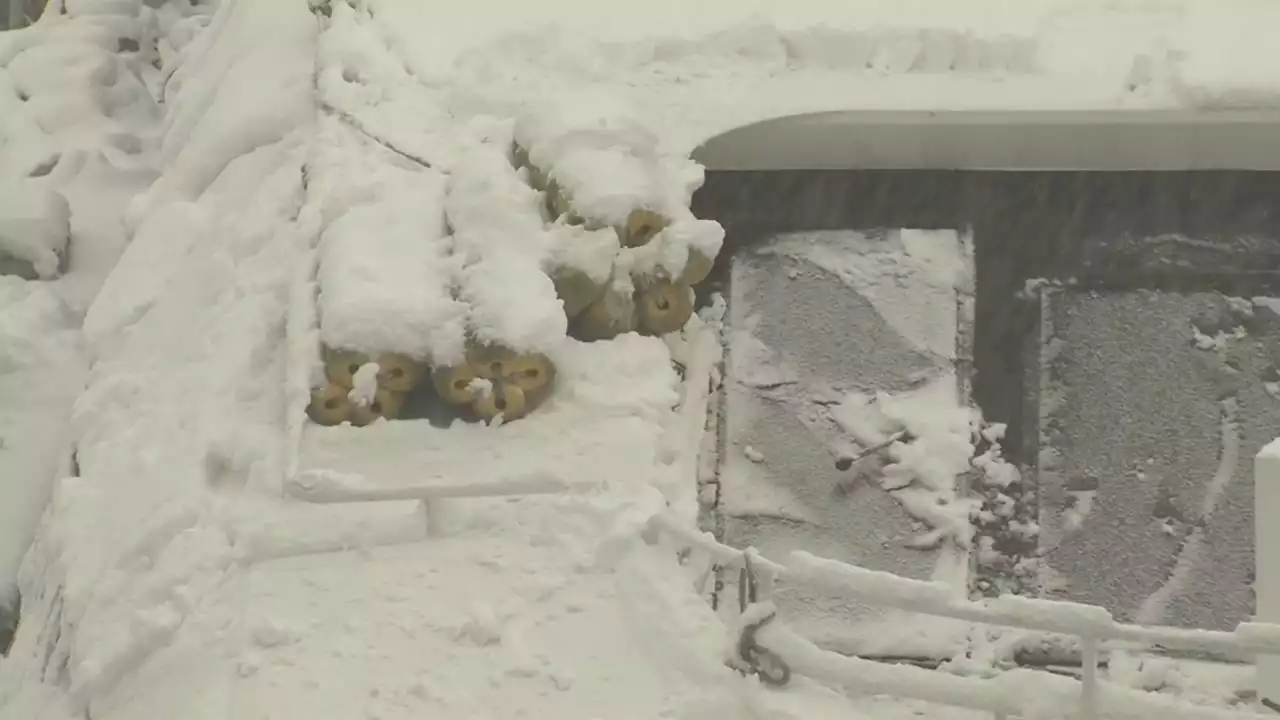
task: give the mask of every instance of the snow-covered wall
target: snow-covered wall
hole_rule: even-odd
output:
[[[169,687],[152,673],[172,669],[147,664],[153,649],[173,640],[188,617],[234,567],[234,537],[219,509],[218,493],[229,487],[278,488],[283,448],[284,323],[294,270],[308,241],[293,225],[302,204],[302,167],[315,111],[312,97],[315,22],[305,2],[228,1],[152,19],[161,44],[167,78],[155,90],[167,100],[161,144],[151,156],[164,176],[131,210],[132,241],[87,313],[85,334],[94,363],[73,417],[79,475],[61,482],[24,576],[24,618],[10,663],[62,686],[100,718],[119,717],[137,687]],[[189,705],[155,711],[161,715],[191,717]],[[213,680],[217,673],[189,676],[196,683]],[[217,653],[216,647],[201,642],[194,652]],[[217,661],[202,653],[200,662],[214,668]],[[190,695],[201,688],[181,686]]]
[[[156,111],[144,81],[152,67],[139,54],[120,52],[120,45],[135,42],[146,30],[128,6],[108,12],[73,14],[17,32],[0,34],[0,274],[14,270],[39,282],[25,282],[14,276],[0,276],[0,646],[6,646],[18,595],[16,574],[57,478],[71,472],[70,421],[73,401],[84,385],[88,361],[77,329],[82,317],[126,241],[120,217],[127,198],[153,180],[153,173],[136,161],[144,143],[138,135]]]

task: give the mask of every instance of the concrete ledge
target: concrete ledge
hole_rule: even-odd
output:
[[[1280,111],[1207,112],[1183,110],[1088,110],[1004,112],[970,111],[942,112],[859,111],[817,113],[772,119],[726,132],[705,142],[692,156],[711,171],[779,170],[894,169],[1162,171],[1227,169],[1269,171],[1280,170]]]

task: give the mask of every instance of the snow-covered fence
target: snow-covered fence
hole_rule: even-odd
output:
[[[1179,720],[1221,720],[1267,716],[1188,705],[1166,697],[1114,685],[1098,678],[1099,651],[1103,642],[1127,643],[1246,656],[1280,655],[1280,624],[1242,623],[1233,632],[1138,626],[1115,622],[1105,608],[1068,602],[1008,596],[974,602],[957,595],[954,588],[942,583],[916,580],[865,569],[796,550],[784,564],[765,559],[752,550],[740,550],[719,544],[709,533],[700,533],[683,526],[674,518],[658,516],[650,526],[706,561],[732,567],[747,562],[762,577],[760,603],[768,603],[773,578],[784,577],[792,584],[814,587],[868,604],[975,623],[1080,637],[1083,673],[1080,680],[1032,670],[1018,669],[991,679],[962,677],[910,666],[889,665],[825,651],[777,624],[755,625],[755,644],[779,657],[796,673],[828,684],[992,713],[997,718],[1041,716],[1047,709],[1078,705],[1078,717],[1090,720],[1097,718],[1148,718],[1162,715]]]

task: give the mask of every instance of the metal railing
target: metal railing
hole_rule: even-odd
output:
[[[0,0],[0,7],[4,10],[0,12],[0,31],[23,28],[33,23],[40,17],[46,4],[46,0]]]
[[[1280,624],[1242,623],[1232,632],[1135,625],[1116,622],[1105,608],[1077,603],[1012,596],[976,601],[957,596],[950,586],[866,569],[796,550],[785,563],[768,560],[752,550],[740,550],[722,545],[709,534],[691,530],[670,517],[658,516],[649,523],[654,532],[665,536],[693,559],[734,569],[748,568],[757,576],[758,602],[744,611],[743,632],[750,631],[751,646],[769,652],[791,672],[829,685],[991,713],[997,719],[1041,716],[1046,708],[1076,706],[1075,716],[1084,720],[1115,717],[1149,718],[1159,716],[1180,720],[1224,720],[1275,716],[1192,705],[1164,696],[1111,684],[1098,676],[1101,644],[1139,645],[1249,656],[1280,656]],[[965,677],[907,665],[891,665],[827,651],[772,621],[777,611],[769,599],[776,580],[785,578],[790,583],[823,590],[872,606],[901,610],[972,623],[1079,637],[1083,672],[1079,680],[1032,669],[1010,670],[992,678]]]

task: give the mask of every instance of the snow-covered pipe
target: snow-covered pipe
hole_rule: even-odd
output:
[[[479,342],[503,347],[518,353],[554,353],[563,341],[568,324],[552,280],[542,269],[549,245],[538,193],[522,182],[504,155],[491,148],[477,148],[460,159],[449,177],[445,206],[455,245],[465,264],[459,278],[458,297],[469,306],[469,332]]]

